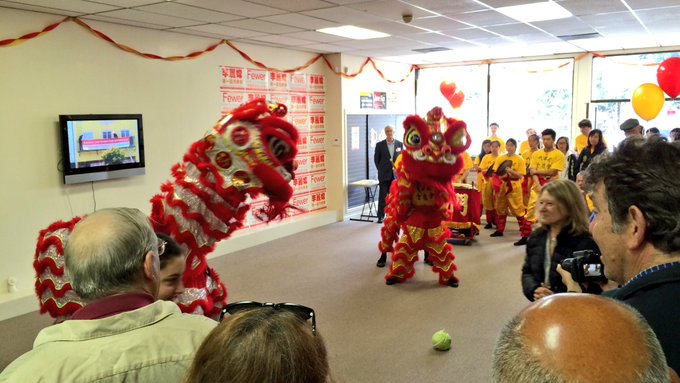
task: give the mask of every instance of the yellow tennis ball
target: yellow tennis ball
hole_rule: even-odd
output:
[[[432,341],[433,347],[437,350],[442,351],[446,351],[450,349],[451,345],[451,337],[446,331],[442,329],[434,333],[432,337]]]

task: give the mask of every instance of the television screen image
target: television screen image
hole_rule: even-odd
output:
[[[60,120],[65,184],[86,182],[144,174],[144,154],[142,132],[142,115],[60,115]]]

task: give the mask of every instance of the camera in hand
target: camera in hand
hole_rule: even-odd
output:
[[[607,279],[604,275],[604,266],[600,259],[600,254],[597,253],[591,250],[574,251],[571,258],[564,259],[561,263],[563,269],[570,272],[573,279],[579,283],[594,281],[606,281]]]

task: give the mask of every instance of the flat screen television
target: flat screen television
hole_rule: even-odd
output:
[[[62,160],[64,179],[64,184],[71,184],[119,178],[145,174],[145,165],[142,114],[91,114],[89,115],[59,115],[59,122],[62,152]]]

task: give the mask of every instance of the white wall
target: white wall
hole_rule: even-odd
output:
[[[227,46],[220,46],[213,52],[193,60],[170,62],[146,59],[120,50],[72,22],[66,22],[50,33],[14,46],[0,48],[0,123],[1,141],[0,234],[0,312],[3,318],[37,308],[37,301],[33,296],[34,271],[31,264],[39,231],[56,220],[64,220],[93,211],[95,197],[98,208],[121,206],[136,207],[148,213],[150,209],[149,199],[159,191],[160,184],[169,178],[170,167],[179,160],[190,144],[208,131],[220,116],[219,65],[254,67]],[[59,114],[83,114],[89,113],[143,113],[147,175],[95,183],[93,192],[90,184],[64,185],[57,165],[60,157],[57,123]],[[246,229],[220,244],[214,254],[219,255],[341,219],[345,184],[337,175],[343,172],[341,146],[329,147],[328,163],[328,210],[252,231]],[[163,56],[182,55],[210,46],[216,40],[91,21],[86,22],[119,42],[143,51]],[[13,38],[36,31],[63,18],[57,16],[0,8],[0,39]],[[325,75],[329,81],[327,122],[328,142],[343,138],[339,88],[330,84],[339,81],[320,60],[305,72]],[[243,45],[239,47],[254,59],[279,68],[292,68],[305,62],[315,55],[267,47]],[[6,282],[11,275],[19,280],[19,292],[10,294]]]

